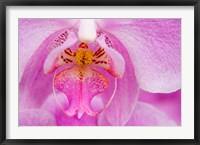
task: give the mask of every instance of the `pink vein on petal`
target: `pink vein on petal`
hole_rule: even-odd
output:
[[[181,88],[181,19],[140,19],[126,20],[126,19],[122,21],[118,19],[112,19],[110,20],[101,20],[100,25],[105,29],[119,38],[126,48],[129,53],[131,60],[134,65],[135,70],[137,79],[140,86],[143,89],[150,92],[163,93],[173,92]]]
[[[66,109],[68,108],[69,104],[68,100],[65,94],[64,93],[60,93],[56,95],[56,99],[54,95],[54,94],[49,95],[48,99],[45,101],[41,108],[48,111],[52,113],[56,119],[57,125],[60,126],[96,126],[97,124],[97,117],[92,116],[84,115],[80,118],[79,118],[76,116],[72,117],[68,117],[63,111],[60,106],[59,106],[57,101],[59,101],[59,104],[62,105],[63,108]]]

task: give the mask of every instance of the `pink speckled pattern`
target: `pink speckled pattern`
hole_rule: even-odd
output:
[[[58,57],[60,53],[64,51],[67,48],[69,48],[73,46],[78,40],[78,39],[74,30],[63,29],[65,30],[61,31],[60,31],[54,39],[54,41],[50,43],[50,46],[48,48],[50,52],[45,60],[43,70],[44,68],[44,73],[47,74],[51,73],[56,70],[59,66],[57,66],[57,62],[59,59]],[[74,65],[74,63],[70,63],[66,65],[66,66],[70,67]],[[66,63],[62,63],[60,66],[65,64]]]
[[[76,113],[76,111],[84,113],[86,113],[91,116],[95,116],[96,114],[97,113],[93,111],[90,106],[91,101],[94,96],[102,92],[109,86],[109,82],[107,78],[106,78],[101,74],[96,71],[86,68],[85,69],[80,71],[80,68],[70,68],[72,69],[65,70],[56,75],[56,76],[54,80],[54,84],[56,89],[64,93],[68,97],[69,103],[69,108],[64,112],[69,116],[74,116]],[[79,73],[83,73],[82,79]]]
[[[114,48],[113,50],[113,46],[112,42],[109,37],[104,34],[105,33],[100,32],[99,31],[98,36],[96,40],[106,52],[107,54],[111,59],[109,66],[110,64],[110,66],[108,70],[107,71],[112,75],[118,78],[122,78],[125,71],[125,61],[121,54],[117,51]]]

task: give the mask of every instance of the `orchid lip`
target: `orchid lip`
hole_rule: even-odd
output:
[[[61,109],[64,113],[65,114],[69,117],[71,117],[75,115],[76,113],[79,120],[83,115],[85,113],[89,115],[90,116],[95,116],[99,114],[105,110],[109,105],[112,101],[115,95],[117,88],[117,80],[115,77],[114,84],[114,88],[112,93],[110,97],[109,96],[109,100],[106,103],[103,108],[102,108],[98,111],[94,112],[96,111],[90,110],[92,109],[87,110],[87,108],[84,108],[81,104],[81,102],[79,102],[80,104],[77,106],[73,106],[75,107],[71,108],[75,110],[72,112],[69,111],[70,106],[71,107],[70,105],[72,104],[69,104],[68,108],[65,110],[62,106],[60,102],[57,98],[56,96],[56,92],[55,85],[52,85],[53,89],[53,92],[56,102]],[[55,80],[55,78],[57,71],[56,73],[55,71],[53,80]],[[66,96],[67,98],[69,97],[67,96]]]

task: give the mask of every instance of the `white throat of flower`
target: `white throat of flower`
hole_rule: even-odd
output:
[[[94,20],[92,19],[81,19],[80,22],[78,33],[79,40],[82,42],[88,43],[93,41],[95,40],[97,35],[96,32],[96,25]]]

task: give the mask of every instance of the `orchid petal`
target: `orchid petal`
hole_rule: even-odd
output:
[[[167,115],[177,123],[177,125],[181,125],[181,90],[175,91],[177,92],[169,93],[162,93],[164,94],[158,93],[150,93],[143,90],[140,90],[139,100],[143,102],[144,102],[148,103],[152,105],[158,109],[163,112]]]
[[[125,61],[122,55],[114,49],[113,50],[112,46],[107,43],[106,45],[106,43],[108,40],[109,39],[105,36],[101,34],[102,35],[98,34],[101,35],[95,40],[101,45],[99,46],[103,47],[101,50],[101,48],[95,52],[94,57],[95,62],[93,64],[94,66],[98,66],[102,67],[108,71],[109,73],[115,77],[122,78],[123,75],[125,70]]]
[[[125,60],[125,71],[123,77],[119,79],[117,79],[117,88],[112,101],[108,107],[100,115],[99,113],[98,125],[105,125],[104,122],[99,121],[101,120],[106,120],[112,125],[125,125],[126,123],[129,119],[135,107],[135,105],[137,101],[139,93],[139,88],[136,80],[135,75],[134,69],[129,56],[125,48],[121,42],[113,35],[105,31],[102,31],[102,34],[107,37],[111,44],[113,48],[121,54]]]
[[[27,64],[21,79],[20,82],[20,108],[25,108],[40,107],[40,106],[46,98],[52,91],[52,82],[53,74],[45,75],[43,71],[43,66],[46,58],[49,54],[52,49],[52,52],[55,48],[55,50],[64,44],[65,45],[64,41],[68,41],[67,39],[63,39],[63,37],[60,37],[63,33],[64,32],[68,31],[69,33],[68,37],[70,37],[72,33],[73,36],[73,29],[68,30],[64,29],[60,30],[55,32],[47,37],[41,44],[39,48],[35,52],[30,59]]]
[[[44,110],[46,110],[52,113],[56,119],[57,125],[60,126],[96,126],[97,124],[96,122],[97,118],[93,116],[92,117],[84,114],[81,118],[76,117],[78,116],[71,117],[67,116],[64,111],[63,109],[67,109],[69,105],[69,103],[67,97],[66,98],[65,94],[60,93],[56,95],[56,98],[55,95],[51,94],[48,98],[44,103],[41,108]]]
[[[20,80],[23,73],[27,63],[29,59],[40,45],[46,37],[47,37],[54,32],[61,29],[70,27],[74,25],[77,21],[76,19],[72,20],[64,19],[40,19],[24,18],[20,18],[19,21],[19,65],[19,78]]]
[[[87,68],[83,68],[76,66],[78,67],[72,67],[74,68],[64,70],[57,74],[54,79],[54,85],[56,89],[64,93],[68,98],[70,104],[68,109],[64,112],[69,116],[74,116],[78,111],[78,113],[82,112],[80,118],[84,112],[91,116],[95,116],[97,113],[94,112],[91,108],[90,104],[93,97],[98,94],[105,90],[108,87],[109,83],[107,79],[101,74],[94,70],[92,70]]]
[[[46,59],[44,63],[44,73],[47,74],[52,72],[57,68],[60,66],[65,65],[72,66],[74,63],[74,55],[69,47],[70,47],[75,44],[78,40],[74,32],[73,31],[65,30],[55,39],[55,43],[52,44],[53,47],[56,47],[56,49],[53,49],[49,54]],[[67,61],[68,59],[70,61]],[[65,59],[66,61],[64,61]]]
[[[147,103],[141,102],[137,102],[136,106],[129,120],[125,125],[126,126],[175,126],[177,125],[175,121],[170,118],[163,112],[157,109],[153,106]],[[108,126],[112,125],[108,120],[107,118],[103,117],[99,117],[98,122],[99,123],[105,125],[103,126]],[[105,114],[100,114],[103,115]]]
[[[164,113],[160,111],[153,106],[147,103],[142,102],[138,102],[133,112],[131,117],[126,125],[127,126],[176,126],[177,124]]]
[[[21,110],[19,113],[19,126],[54,126],[58,124],[56,124],[56,120],[53,115],[49,112],[41,109],[24,109],[26,110]]]
[[[137,19],[129,20],[123,19],[123,21],[114,19],[111,20],[102,20],[99,25],[120,39],[127,49],[135,69],[137,79],[141,88],[147,91],[152,92],[159,92],[164,93],[173,92],[181,88],[181,19]]]

